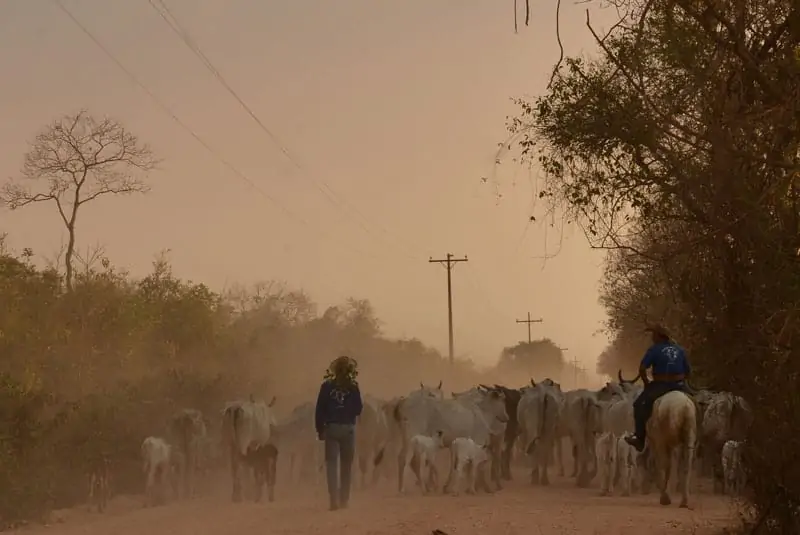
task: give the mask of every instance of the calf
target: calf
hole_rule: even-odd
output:
[[[443,431],[439,430],[434,436],[416,435],[410,439],[410,447],[407,455],[406,464],[410,464],[415,473],[419,484],[422,489],[423,493],[427,493],[430,489],[435,489],[438,484],[438,472],[435,465],[436,454],[438,450],[444,447],[443,440]]]
[[[723,489],[724,493],[736,496],[740,494],[744,489],[746,478],[742,462],[742,442],[733,440],[729,440],[724,443],[721,454],[721,462],[723,470]]]
[[[98,512],[103,513],[110,498],[109,471],[109,459],[104,455],[100,455],[91,461],[89,465],[90,484],[89,484],[88,507],[90,511],[96,506]]]
[[[263,488],[266,484],[268,495],[268,501],[273,503],[275,495],[274,495],[276,479],[278,449],[273,443],[260,445],[250,449],[244,459],[247,465],[252,466],[254,472],[255,486],[255,502],[260,502],[263,494]]]
[[[165,495],[167,480],[171,479],[172,467],[172,448],[164,439],[157,437],[150,436],[144,440],[141,447],[141,451],[144,463],[144,472],[146,476],[145,495],[145,507],[165,502]]]
[[[601,496],[607,496],[614,493],[614,477],[616,473],[617,465],[617,442],[614,436],[611,432],[604,432],[597,438],[595,448],[596,448],[598,467],[600,473],[601,483]]]
[[[617,463],[619,478],[619,482],[622,486],[622,496],[630,496],[634,487],[636,487],[637,477],[639,473],[638,453],[633,446],[627,443],[624,436],[617,438],[616,449],[617,447]]]
[[[445,492],[451,492],[453,496],[458,496],[460,489],[461,478],[467,471],[468,494],[475,494],[476,478],[479,485],[489,493],[493,492],[489,488],[486,477],[486,469],[491,457],[488,444],[484,445],[477,444],[470,438],[461,437],[454,439],[450,446],[451,453],[450,472],[445,488]]]

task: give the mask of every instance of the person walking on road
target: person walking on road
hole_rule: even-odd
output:
[[[357,362],[350,357],[340,356],[331,363],[320,388],[316,406],[315,425],[319,440],[324,441],[327,482],[330,501],[330,511],[346,508],[349,502],[351,483],[352,466],[354,461],[356,424],[358,417],[362,414],[363,403],[357,380]]]

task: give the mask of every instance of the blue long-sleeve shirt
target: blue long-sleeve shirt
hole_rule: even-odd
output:
[[[643,369],[652,368],[653,375],[688,375],[692,371],[685,350],[672,342],[654,344],[648,349],[640,364]]]
[[[363,408],[363,403],[358,385],[354,384],[346,387],[337,386],[333,380],[327,380],[321,384],[316,406],[315,425],[318,434],[322,432],[327,424],[349,424],[354,425]]]

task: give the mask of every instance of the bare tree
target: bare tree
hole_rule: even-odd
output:
[[[53,202],[69,236],[64,256],[66,287],[71,291],[73,282],[77,215],[82,206],[104,195],[142,193],[149,191],[149,187],[143,180],[147,172],[153,169],[157,163],[150,148],[112,118],[95,119],[84,109],[77,113],[59,118],[37,135],[25,157],[22,169],[22,180],[12,179],[0,188],[0,200],[12,210],[40,202]]]

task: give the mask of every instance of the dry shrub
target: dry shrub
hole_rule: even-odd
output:
[[[461,391],[481,382],[526,383],[529,376],[514,369],[480,371],[466,360],[452,365],[435,350],[416,340],[391,340],[381,334],[380,323],[368,301],[353,299],[317,314],[316,306],[304,292],[289,290],[281,283],[266,283],[217,294],[201,284],[177,279],[163,256],[154,262],[152,273],[136,281],[103,258],[99,269],[89,267],[76,273],[71,292],[67,290],[58,272],[37,269],[28,250],[19,258],[5,251],[0,256],[0,353],[4,357],[0,363],[0,488],[0,521],[5,524],[39,518],[50,509],[68,507],[87,499],[89,464],[100,455],[110,458],[114,493],[139,493],[143,485],[139,448],[145,436],[166,436],[167,418],[179,408],[199,408],[213,420],[225,402],[253,395],[267,399],[276,395],[278,416],[289,413],[297,404],[314,400],[329,360],[344,352],[359,359],[361,385],[366,392],[386,399],[418,387],[420,381],[435,385],[442,379],[445,390]]]

